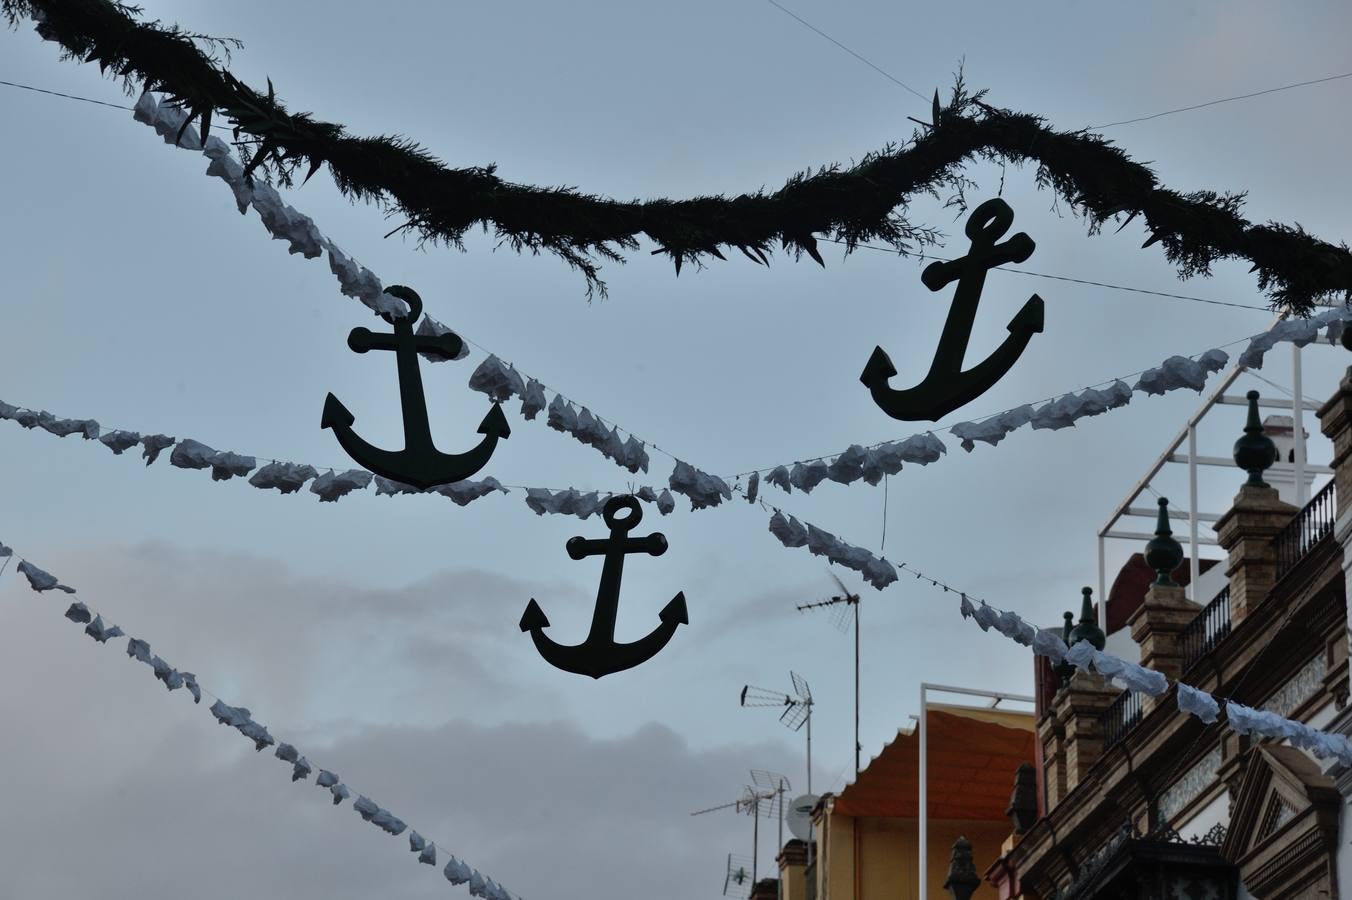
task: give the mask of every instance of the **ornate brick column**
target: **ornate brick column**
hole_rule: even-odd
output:
[[[1066,781],[1064,730],[1057,716],[1055,704],[1037,724],[1038,738],[1042,746],[1042,753],[1047,812],[1055,808],[1065,797],[1068,792]]]
[[[1140,648],[1140,664],[1163,673],[1172,681],[1182,676],[1184,660],[1182,633],[1197,615],[1201,607],[1186,599],[1184,587],[1176,585],[1163,585],[1153,584],[1147,591],[1143,602],[1128,620],[1132,638]],[[1145,703],[1146,710],[1151,709],[1159,698],[1147,697]]]
[[[1199,611],[1201,607],[1187,600],[1184,589],[1172,580],[1171,574],[1184,560],[1184,550],[1172,535],[1168,515],[1168,499],[1160,497],[1155,537],[1146,545],[1145,560],[1156,572],[1156,579],[1148,588],[1143,602],[1128,620],[1132,638],[1140,647],[1140,664],[1164,674],[1172,680],[1177,680],[1182,674],[1184,655],[1181,638],[1183,632]],[[1150,712],[1162,698],[1146,697],[1143,704],[1144,712]]]
[[[1331,465],[1334,470],[1337,518],[1335,525],[1335,538],[1342,548],[1344,580],[1345,587],[1352,584],[1352,368],[1348,368],[1332,397],[1318,410],[1321,430],[1334,444],[1334,455]],[[1323,770],[1333,778],[1344,801],[1341,808],[1339,830],[1342,837],[1336,859],[1340,878],[1346,883],[1352,880],[1352,849],[1346,837],[1352,832],[1352,770],[1335,763],[1324,763]],[[1342,708],[1327,729],[1352,736],[1352,703]],[[1352,330],[1344,329],[1342,345],[1352,350]],[[1348,614],[1348,638],[1352,643],[1352,608]]]
[[[1247,395],[1249,402],[1248,422],[1244,434],[1235,444],[1234,457],[1238,466],[1248,472],[1249,478],[1241,487],[1231,507],[1215,525],[1219,543],[1229,554],[1227,571],[1230,581],[1231,622],[1237,625],[1266,598],[1276,580],[1276,555],[1271,541],[1299,510],[1280,500],[1278,492],[1263,481],[1261,475],[1275,460],[1275,445],[1264,433],[1257,409],[1258,392],[1250,391]]]
[[[1334,444],[1334,456],[1330,466],[1334,469],[1334,480],[1336,484],[1336,511],[1341,525],[1352,505],[1352,367],[1338,384],[1336,392],[1318,411],[1321,430]],[[1351,330],[1343,334],[1352,334]]]
[[[1076,787],[1102,755],[1104,746],[1103,714],[1121,692],[1105,678],[1077,671],[1071,678],[1069,685],[1057,694],[1055,701],[1055,717],[1063,732],[1065,788],[1067,795]]]

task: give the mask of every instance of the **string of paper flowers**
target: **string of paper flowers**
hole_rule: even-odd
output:
[[[574,515],[582,520],[599,513],[610,493],[504,485],[491,476],[423,490],[357,469],[319,473],[320,468],[309,464],[273,461],[260,467],[255,456],[215,449],[196,440],[124,430],[104,431],[96,420],[60,418],[49,412],[23,409],[0,401],[0,418],[61,437],[74,435],[103,444],[118,456],[138,445],[148,467],[170,448],[168,459],[172,467],[190,470],[210,470],[214,482],[249,476],[248,483],[259,489],[275,489],[284,494],[296,494],[305,486],[323,502],[333,502],[355,491],[365,491],[374,483],[376,495],[439,494],[462,506],[490,494],[524,490],[526,506],[538,514]],[[789,516],[782,528],[772,518],[771,529],[789,547],[807,546],[811,552],[862,574],[878,590],[897,579],[889,565],[861,548],[848,544],[813,525],[804,525]],[[680,461],[670,480],[671,488],[690,497],[693,509],[707,508],[704,491],[717,491],[720,500],[733,495],[725,483],[712,484],[708,475]],[[670,490],[643,486],[632,492],[641,501],[654,504],[663,516],[674,511],[675,501]],[[754,484],[736,490],[753,503],[757,498]],[[798,530],[804,539],[797,542]]]
[[[257,752],[274,746],[274,756],[291,766],[291,782],[303,781],[315,772],[315,767],[295,745],[277,741],[266,726],[254,719],[250,710],[242,706],[231,706],[201,686],[194,673],[179,670],[157,655],[152,655],[150,645],[146,640],[127,636],[119,626],[108,624],[84,603],[76,600],[66,610],[65,617],[77,624],[83,624],[85,633],[102,645],[118,637],[128,637],[126,652],[128,657],[147,666],[168,691],[184,689],[192,696],[194,704],[200,704],[205,693],[213,701],[208,710],[218,723],[233,728],[253,743]],[[484,900],[518,900],[498,883],[457,857],[442,850],[446,859],[443,876],[454,885],[467,884],[471,894]],[[405,822],[360,793],[351,806],[365,820],[394,837],[409,829]],[[75,589],[60,582],[58,577],[22,559],[16,568],[35,592],[59,591],[75,595]],[[335,807],[352,796],[350,791],[335,772],[319,767],[314,784],[329,791]],[[411,829],[408,835],[410,851],[417,853],[417,862],[435,866],[438,862],[437,845]],[[6,564],[13,555],[12,549],[0,542],[0,562]]]
[[[404,302],[384,293],[378,277],[345,255],[320,233],[311,219],[281,202],[274,189],[249,184],[226,143],[209,137],[204,145],[182,127],[187,114],[144,93],[133,114],[175,145],[185,138],[212,159],[208,171],[229,183],[242,213],[252,204],[273,237],[288,240],[291,250],[312,258],[326,251],[343,293],[360,299],[375,312],[402,313]],[[211,469],[214,481],[246,475],[257,466],[256,458],[229,451],[219,451],[194,440],[119,430],[102,435],[95,419],[65,419],[0,403],[0,416],[62,436],[79,433],[89,440],[97,439],[118,454],[140,443],[148,464],[172,445],[171,464],[182,468]],[[807,492],[827,478],[847,484],[860,479],[876,484],[908,462],[926,465],[941,459],[947,448],[934,434],[928,432],[867,448],[857,445],[834,457],[766,469],[767,480],[790,491],[795,486]],[[312,465],[273,461],[249,478],[254,486],[293,494],[310,481],[310,491],[329,502],[375,482],[378,496],[426,492],[356,469],[322,474]],[[788,548],[800,547],[858,572],[878,590],[896,580],[895,571],[887,561],[772,507],[770,530]],[[627,442],[584,407],[578,412],[567,398],[558,393],[548,407],[547,424],[596,448],[631,472],[647,471],[649,462],[644,443],[631,434]],[[673,457],[676,463],[666,489],[639,488],[634,495],[667,514],[675,507],[670,489],[688,496],[693,510],[719,505],[734,493],[726,481]],[[470,377],[470,387],[499,401],[521,396],[523,417],[532,420],[545,408],[544,385],[535,378],[525,378],[490,353]],[[1154,394],[1184,386],[1200,389],[1208,374],[1224,366],[1229,358],[1221,349],[1202,353],[1198,362],[1177,356],[1142,374],[1136,388]],[[1315,319],[1281,322],[1252,340],[1240,363],[1261,367],[1263,353],[1282,340],[1308,344],[1326,324],[1331,341],[1342,328],[1343,310],[1328,310]],[[605,501],[600,493],[525,487],[527,505],[537,513],[571,514],[586,519]],[[1059,408],[1059,415],[1069,420],[1124,405],[1131,390],[1119,379],[1110,390],[1068,395],[1042,408]],[[962,434],[965,426],[980,430],[997,421],[1001,434],[968,432],[965,447],[978,438],[994,445],[1027,414],[1037,428],[1041,411],[1027,405],[979,423],[960,423],[948,429]],[[492,477],[430,489],[462,505],[506,487]],[[744,489],[737,478],[736,491],[756,502],[761,471],[752,471]],[[446,327],[426,317],[419,327],[441,332]]]
[[[607,421],[531,376],[525,375],[484,347],[466,339],[487,355],[469,377],[469,387],[501,403],[519,396],[522,417],[531,422],[544,410],[548,427],[570,435],[633,474],[650,471],[649,446],[676,462],[668,487],[689,497],[694,510],[717,505],[732,496],[730,484],[746,479],[753,496],[762,479],[789,493],[796,489],[808,494],[826,479],[847,485],[860,480],[876,486],[884,476],[898,473],[906,462],[924,465],[939,461],[948,448],[932,430],[873,445],[852,444],[843,452],[755,470],[726,479],[698,470],[657,446]],[[377,313],[407,311],[403,301],[384,293],[380,278],[345,254],[317,229],[313,220],[286,204],[271,186],[245,178],[244,169],[225,142],[209,136],[204,144],[193,130],[183,128],[189,113],[146,92],[137,102],[133,118],[154,128],[167,143],[204,154],[211,160],[206,173],[221,178],[230,186],[241,214],[252,206],[272,238],[287,241],[290,251],[312,259],[326,252],[342,292],[357,299]],[[1176,354],[1157,366],[1136,373],[1134,386],[1119,378],[1034,405],[1024,404],[978,421],[959,422],[945,428],[969,453],[978,441],[995,447],[1010,433],[1022,427],[1057,430],[1129,404],[1134,391],[1153,396],[1185,388],[1201,391],[1210,375],[1226,367],[1230,358],[1223,348],[1212,348],[1190,358]],[[1337,306],[1308,319],[1281,320],[1265,331],[1249,338],[1237,364],[1261,370],[1265,353],[1281,341],[1304,347],[1326,329],[1329,342],[1336,342],[1352,310]],[[556,512],[576,506],[573,495],[555,501],[554,492],[536,494],[536,512]],[[420,334],[441,334],[451,329],[427,315],[417,329]],[[445,361],[445,357],[423,354],[429,361]],[[546,390],[556,395],[547,402]]]
[[[1285,741],[1322,759],[1336,760],[1345,766],[1352,766],[1352,742],[1344,735],[1323,731],[1268,710],[1250,708],[1230,698],[1204,691],[1157,671],[1098,649],[1086,640],[1080,640],[1071,648],[1054,630],[1034,627],[1017,613],[997,608],[943,581],[904,565],[919,579],[959,598],[959,611],[964,619],[972,621],[984,631],[994,631],[1058,665],[1065,662],[1086,673],[1094,673],[1118,682],[1128,690],[1158,698],[1175,688],[1177,708],[1209,725],[1218,723],[1223,703],[1228,727],[1240,735],[1256,734],[1262,737]]]
[[[422,490],[357,468],[344,471],[304,463],[273,461],[260,465],[258,456],[217,449],[193,439],[123,429],[105,430],[95,418],[61,418],[50,412],[19,407],[0,401],[0,420],[12,421],[27,429],[42,431],[62,438],[74,435],[103,445],[118,456],[138,446],[147,466],[156,462],[167,449],[170,466],[188,470],[210,470],[213,482],[248,477],[248,483],[259,489],[275,489],[284,494],[293,494],[306,487],[323,502],[333,502],[355,491],[364,491],[374,485],[376,495],[439,494],[462,506],[493,493],[509,493],[510,487],[525,491],[527,506],[538,514],[549,513],[573,515],[585,519],[598,512],[611,493],[505,485],[492,476]],[[643,486],[633,493],[645,502],[653,503],[664,516],[674,510],[675,502],[670,490]],[[702,473],[687,466],[679,478],[673,474],[672,490],[692,492]],[[695,492],[692,503],[702,496]]]

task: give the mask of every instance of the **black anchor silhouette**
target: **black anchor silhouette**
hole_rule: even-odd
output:
[[[602,515],[610,530],[610,537],[603,539],[570,538],[566,543],[567,554],[574,560],[604,553],[605,559],[590,631],[584,643],[569,646],[558,644],[542,633],[551,624],[535,600],[531,599],[520,621],[520,630],[530,632],[538,652],[550,664],[560,669],[598,679],[602,676],[634,667],[650,659],[668,643],[679,625],[689,623],[683,591],[679,593],[658,613],[661,624],[644,638],[630,643],[616,643],[614,636],[624,558],[625,554],[638,553],[661,556],[669,547],[663,534],[657,532],[641,538],[630,538],[626,536],[641,520],[643,512],[633,496],[616,496],[607,500]],[[626,509],[630,513],[622,518],[617,514]]]
[[[880,408],[893,418],[910,421],[923,420],[936,421],[986,392],[1013,366],[1035,333],[1043,332],[1044,302],[1034,293],[1008,324],[1009,337],[987,358],[966,372],[962,367],[987,271],[1004,263],[1025,261],[1035,250],[1035,242],[1025,233],[1019,232],[1004,242],[995,243],[1013,223],[1013,211],[1002,199],[994,198],[976,207],[964,228],[972,246],[965,256],[949,261],[931,263],[922,273],[922,282],[932,291],[938,291],[955,280],[959,282],[929,373],[917,386],[902,391],[890,388],[887,381],[898,373],[886,352],[879,346],[873,351],[860,378]]]
[[[498,402],[494,403],[477,430],[484,437],[474,449],[462,454],[447,454],[437,450],[431,437],[424,389],[419,366],[418,352],[431,350],[449,357],[457,356],[463,347],[463,340],[454,333],[418,336],[413,332],[413,324],[422,314],[422,300],[412,288],[396,285],[385,289],[386,293],[404,300],[410,308],[403,317],[380,315],[395,328],[393,333],[374,333],[363,327],[352,329],[347,343],[354,352],[363,353],[373,349],[395,351],[397,363],[405,440],[405,448],[399,451],[384,450],[373,446],[353,431],[354,415],[331,393],[327,394],[320,427],[333,430],[344,450],[360,465],[382,476],[422,489],[460,481],[476,473],[488,462],[499,440],[510,436],[510,429]]]

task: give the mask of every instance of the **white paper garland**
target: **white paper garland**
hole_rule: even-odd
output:
[[[947,429],[969,453],[978,441],[995,446],[1009,433],[1023,427],[1056,430],[1128,404],[1133,390],[1152,396],[1187,387],[1201,392],[1207,377],[1225,367],[1230,357],[1222,349],[1210,349],[1192,359],[1177,355],[1140,374],[1134,388],[1119,379],[1106,388],[1066,394],[1035,408],[1028,404],[977,422],[960,422]],[[403,301],[384,293],[380,279],[346,255],[323,236],[310,218],[282,202],[275,189],[260,181],[245,183],[242,167],[225,142],[210,136],[204,147],[190,129],[184,132],[181,147],[204,153],[211,161],[206,174],[222,178],[231,188],[241,214],[252,205],[273,238],[287,241],[291,252],[314,258],[326,251],[342,292],[363,302],[376,313],[404,313],[407,308]],[[874,486],[908,462],[925,465],[938,460],[947,448],[930,432],[867,448],[856,444],[831,457],[763,470],[767,481],[790,493],[793,487],[808,493],[825,479],[847,484],[863,479]],[[558,393],[548,405],[547,425],[593,447],[630,473],[648,472],[647,445],[632,434],[621,440],[617,425],[607,426],[586,407],[577,408]],[[1263,333],[1253,336],[1238,363],[1259,370],[1265,353],[1281,341],[1303,346],[1317,339],[1320,327],[1327,327],[1327,340],[1336,341],[1352,311],[1338,306],[1309,319],[1279,321]],[[545,406],[544,385],[489,354],[470,376],[470,387],[498,400],[520,396],[522,417],[532,421]],[[169,143],[173,143],[188,114],[146,92],[138,101],[133,118],[153,127]],[[729,494],[712,486],[713,475],[691,481],[679,462],[671,478],[688,485],[693,510],[716,505]],[[46,428],[98,438],[97,424],[89,420],[53,420],[34,423]],[[441,334],[450,330],[426,314],[418,328],[420,334]],[[424,352],[428,360],[439,361],[445,358]],[[456,358],[469,354],[467,345]]]
[[[1035,654],[1047,657],[1055,665],[1063,661],[1075,665],[1079,670],[1119,680],[1129,690],[1151,696],[1161,696],[1169,691],[1171,680],[1165,674],[1099,650],[1083,639],[1068,649],[1060,636],[1049,630],[1033,630],[1017,614],[996,610],[983,602],[975,604],[962,593],[960,611],[964,618],[972,619],[984,630],[994,630],[1019,643],[1032,647]],[[1255,734],[1277,740],[1286,740],[1320,758],[1337,760],[1343,765],[1352,767],[1352,743],[1346,736],[1323,731],[1266,710],[1255,710],[1225,698],[1224,702],[1228,727],[1240,734]],[[1175,679],[1177,708],[1209,725],[1217,722],[1222,699]],[[1025,639],[1029,630],[1034,633],[1030,644]]]
[[[1199,353],[1195,359],[1173,355],[1157,367],[1142,372],[1133,388],[1120,379],[1103,388],[1065,394],[1040,406],[1024,405],[979,421],[960,422],[944,429],[958,439],[964,450],[971,452],[977,441],[997,446],[1009,433],[1029,425],[1035,430],[1069,428],[1081,419],[1096,416],[1128,404],[1134,391],[1153,396],[1184,388],[1201,391],[1208,377],[1229,364],[1229,354],[1218,348]],[[884,474],[897,474],[903,461],[925,463],[937,461],[946,448],[931,431],[902,440],[868,447],[852,445],[840,454],[744,473],[764,475],[765,481],[789,493],[795,488],[807,493],[827,479],[847,484],[861,477],[875,486]],[[1300,348],[1317,339],[1322,328],[1329,343],[1337,342],[1346,323],[1352,320],[1352,309],[1334,306],[1308,319],[1280,320],[1265,332],[1252,336],[1237,365],[1261,370],[1264,354],[1278,343],[1289,342]],[[927,456],[911,460],[898,451],[915,451],[919,445],[932,450]]]
[[[825,557],[828,562],[856,571],[877,590],[882,590],[898,578],[895,567],[885,559],[874,555],[866,549],[849,544],[812,524],[805,524],[778,509],[774,509],[769,521],[769,530],[785,547],[792,548],[806,547],[812,554]]]
[[[208,710],[218,723],[234,729],[253,742],[256,752],[275,745],[275,756],[292,766],[292,782],[307,779],[313,768],[294,744],[276,741],[265,726],[254,719],[250,710],[241,706],[230,706],[217,697]],[[148,641],[132,637],[127,640],[126,652],[128,657],[149,667],[155,677],[171,691],[185,686],[193,696],[195,703],[200,703],[202,692],[193,673],[179,671],[151,652]],[[470,883],[472,893],[490,900],[514,900],[512,896],[496,882],[451,856],[444,874],[452,884]],[[408,826],[390,811],[381,807],[362,794],[353,806],[363,819],[392,835],[400,835]],[[99,615],[93,615],[83,602],[74,602],[64,616],[77,623],[88,623],[85,632],[101,643],[124,634],[118,626],[106,627]],[[59,584],[56,577],[22,559],[18,568],[28,579],[31,588],[38,593],[56,588],[73,594],[75,589]],[[317,786],[329,789],[335,806],[351,794],[335,773],[321,769],[316,780]],[[436,865],[435,846],[413,831],[409,839],[417,838],[418,862]],[[0,548],[9,552],[1,555],[9,555],[13,552],[0,543]]]

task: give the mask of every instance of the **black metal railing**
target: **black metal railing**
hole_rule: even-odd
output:
[[[1276,577],[1280,579],[1323,540],[1331,538],[1336,517],[1336,500],[1335,481],[1331,481],[1305,505],[1287,526],[1272,539],[1276,557]]]
[[[1142,720],[1142,695],[1125,689],[1104,712],[1101,719],[1104,738],[1105,749],[1112,747],[1121,740]]]
[[[1228,585],[1184,628],[1181,637],[1183,656],[1183,670],[1188,670],[1230,634],[1231,622],[1230,589]]]

